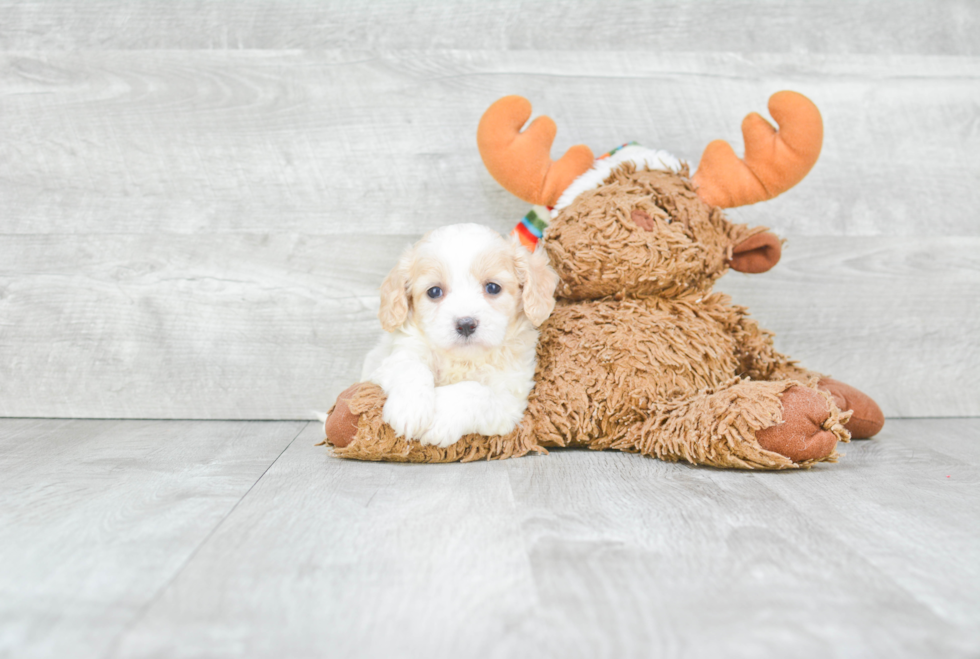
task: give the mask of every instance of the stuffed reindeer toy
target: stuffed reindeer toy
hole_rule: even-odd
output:
[[[508,191],[536,206],[514,231],[530,249],[540,242],[559,276],[556,308],[540,329],[534,385],[522,421],[514,431],[504,436],[468,435],[446,448],[399,437],[381,418],[386,395],[376,384],[358,383],[340,395],[325,424],[327,439],[339,457],[369,460],[440,462],[506,458],[568,446],[636,452],[666,460],[728,468],[785,469],[837,461],[837,442],[874,436],[883,426],[883,414],[871,398],[852,387],[802,367],[773,348],[772,336],[726,295],[712,291],[713,282],[731,269],[747,273],[765,273],[780,259],[781,241],[765,229],[729,222],[721,209],[752,204],[775,197],[802,180],[817,160],[822,144],[822,121],[818,110],[805,96],[789,91],[773,94],[768,107],[780,130],[753,112],[742,122],[746,156],[740,160],[725,141],[709,143],[695,173],[668,153],[629,144],[596,160],[587,146],[574,146],[557,162],[548,155],[557,129],[551,119],[541,116],[520,132],[532,113],[529,101],[517,96],[502,97],[487,110],[478,126],[477,143],[488,172]]]

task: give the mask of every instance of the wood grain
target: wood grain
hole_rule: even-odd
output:
[[[425,465],[382,465],[341,461],[314,445],[323,435],[312,423],[245,499],[165,593],[121,639],[115,656],[214,656],[230,654],[245,656],[476,656],[527,615],[536,597],[506,468],[499,464],[454,465],[447,469]]]
[[[860,529],[817,523],[834,515],[820,515],[830,488],[847,488],[852,479],[877,480],[880,464],[857,471],[832,467],[786,479],[658,464],[628,456],[572,452],[509,464],[540,600],[533,617],[506,641],[508,654],[551,654],[555,656],[826,656],[835,654],[920,656],[942,646],[945,652],[966,656],[976,641],[971,624],[930,609],[891,575],[880,572],[853,541]],[[903,518],[920,519],[937,503],[914,502],[904,513],[879,522],[900,533]],[[813,484],[791,500],[766,485],[785,481],[787,491],[803,480]],[[912,559],[896,550],[897,543],[879,547],[879,553],[892,553],[896,563],[909,567]],[[948,607],[964,616],[974,615],[974,604],[960,601]],[[953,571],[960,557],[946,556],[934,567]],[[905,499],[894,486],[881,494],[883,500]],[[842,490],[839,499],[853,502],[850,488]],[[840,482],[823,478],[828,474],[847,474]],[[852,449],[859,453],[874,445],[863,444]],[[956,489],[963,495],[971,489],[965,483]]]
[[[162,3],[91,0],[87,2],[3,0],[0,4],[0,25],[4,25],[0,49],[246,49],[401,48],[452,48],[459,49],[668,52],[699,50],[746,52],[835,53],[980,54],[975,36],[980,26],[980,10],[968,0],[946,0],[856,3],[844,8],[832,1],[800,3],[781,0],[722,2],[664,1],[660,2],[548,0],[528,3],[512,0],[421,3],[404,0],[293,2],[250,0],[229,3],[184,0]]]
[[[971,418],[943,419],[923,418],[925,419],[906,419],[901,422],[902,435],[914,442],[920,442],[933,451],[938,452],[956,461],[980,468],[980,432],[975,426],[975,420]]]
[[[735,220],[769,226],[788,239],[782,263],[764,276],[729,275],[719,285],[775,332],[780,350],[871,393],[890,416],[980,415],[980,222],[980,122],[980,4],[969,0],[867,2],[555,0],[416,3],[408,0],[293,2],[0,0],[0,416],[308,418],[357,377],[361,360],[378,333],[376,288],[404,246],[425,231],[451,222],[476,221],[507,232],[526,209],[485,173],[474,145],[475,123],[488,104],[503,94],[522,93],[559,124],[554,154],[580,141],[600,152],[631,139],[695,161],[709,139],[724,138],[741,150],[740,120],[776,90],[793,87],[811,96],[824,112],[826,141],[820,163],[799,187],[775,201],[731,212]],[[82,421],[0,418],[0,657],[270,656],[595,657],[794,656],[976,657],[980,652],[979,420],[890,417],[880,438],[843,446],[841,463],[792,474],[737,473],[662,463],[632,455],[567,451],[497,463],[432,466],[344,463],[319,446],[320,424],[223,421]]]
[[[956,456],[961,447],[977,447],[980,431],[975,420],[952,420],[951,426],[937,420],[911,420],[907,423],[888,424],[870,450],[852,451],[852,446],[840,447],[845,454],[838,469],[828,470],[815,479],[811,473],[791,482],[785,479],[757,479],[823,528],[846,539],[847,547],[860,555],[875,572],[886,576],[929,608],[933,614],[972,631],[974,639],[980,638],[980,590],[962,587],[963,582],[980,581],[980,544],[968,521],[980,519],[980,499],[976,496],[980,479],[976,462],[967,462]],[[874,478],[854,478],[860,471],[874,472]],[[951,500],[957,501],[957,506],[948,506]],[[928,516],[918,513],[929,509]],[[889,465],[902,465],[892,470]]]
[[[978,351],[970,333],[977,324],[976,208],[980,207],[980,141],[975,112],[980,100],[980,59],[973,36],[980,12],[972,2],[865,4],[843,12],[831,3],[586,3],[494,1],[484,4],[343,3],[240,3],[0,2],[0,415],[162,418],[310,418],[358,375],[361,358],[377,336],[375,288],[402,246],[429,229],[459,221],[477,221],[506,232],[527,209],[486,174],[474,146],[475,123],[489,103],[503,94],[522,93],[559,122],[555,154],[580,141],[600,152],[632,138],[696,161],[708,140],[722,137],[741,150],[740,120],[779,88],[796,88],[814,98],[824,113],[827,135],[821,161],[803,184],[778,200],[731,212],[736,220],[769,226],[801,246],[774,274],[722,284],[778,334],[783,351],[872,393],[891,416],[980,414]]]
[[[750,111],[764,111],[769,94],[787,86],[811,95],[825,114],[826,144],[819,164],[802,184],[782,198],[742,211],[746,217],[788,233],[808,235],[980,235],[980,225],[972,220],[980,201],[979,135],[974,109],[980,101],[980,58],[678,53],[649,58],[620,53],[449,51],[340,51],[306,52],[95,51],[80,53],[0,53],[0,164],[2,233],[224,232],[228,231],[369,234],[420,233],[453,221],[510,222],[526,213],[525,205],[504,191],[485,172],[474,145],[477,120],[491,102],[504,94],[522,93],[560,124],[554,154],[580,141],[600,153],[629,139],[663,148],[695,163],[710,139],[728,139],[741,151],[740,121]]]
[[[634,455],[569,450],[496,463],[437,465],[362,464],[338,461],[311,444],[319,437],[311,423],[139,619],[119,638],[114,656],[360,656],[504,657],[877,656],[973,656],[978,651],[977,528],[963,520],[975,518],[979,504],[977,467],[948,456],[960,446],[975,444],[980,428],[975,420],[934,422],[894,420],[880,439],[850,444],[841,463],[792,474],[729,472],[664,463]]]
[[[353,238],[285,235],[124,235],[15,236],[4,242],[0,280],[0,340],[8,357],[0,365],[0,414],[14,417],[53,414],[78,417],[223,418],[312,418],[315,410],[327,410],[338,392],[359,376],[363,356],[381,333],[377,317],[377,286],[408,241],[403,238],[380,238],[371,245]]]
[[[775,346],[813,370],[830,374],[869,393],[889,416],[976,416],[980,411],[980,347],[975,337],[980,324],[980,243],[975,239],[931,237],[911,241],[898,237],[799,238],[789,236],[780,264],[764,275],[729,274],[716,286],[749,309],[762,326],[776,333]]]
[[[272,235],[240,234],[157,235],[9,236],[0,246],[0,344],[8,357],[0,362],[0,416],[36,416],[188,418],[312,418],[315,410],[327,410],[338,393],[359,378],[362,358],[382,333],[376,317],[378,285],[411,237],[300,236],[280,233]],[[781,263],[767,274],[751,276],[731,272],[718,286],[748,307],[763,326],[777,332],[777,347],[807,366],[849,382],[873,395],[890,416],[959,416],[980,414],[980,359],[974,331],[980,324],[980,305],[974,303],[980,283],[980,240],[934,237],[909,243],[905,238],[790,238]]]
[[[166,585],[306,424],[296,423],[185,422],[0,420],[0,594],[0,657],[103,657],[114,639]]]

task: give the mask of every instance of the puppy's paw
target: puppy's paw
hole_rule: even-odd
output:
[[[422,444],[433,445],[437,446],[441,448],[445,448],[457,442],[466,433],[462,428],[462,423],[465,419],[455,418],[456,413],[450,412],[442,415],[437,413],[434,418],[432,423],[426,431],[422,433],[420,440]]]
[[[420,439],[425,431],[432,424],[436,405],[435,390],[431,387],[420,387],[416,389],[398,389],[388,392],[382,413],[383,420],[395,430],[396,434],[407,439]]]
[[[422,435],[420,439],[422,443],[445,448],[457,442],[462,436],[476,431],[474,417],[479,416],[479,401],[483,394],[483,386],[474,382],[464,382],[435,388],[435,414],[429,427]]]

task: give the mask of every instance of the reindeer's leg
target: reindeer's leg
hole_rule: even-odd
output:
[[[759,381],[767,381],[796,380],[808,386],[815,386],[822,374],[803,368],[794,360],[776,351],[773,345],[773,333],[760,327],[739,308],[739,313],[730,322],[729,328],[736,340],[736,355],[738,362],[738,370],[737,375]]]
[[[842,424],[847,416],[841,414],[830,395],[792,381],[765,382],[734,379],[718,389],[652,406],[646,419],[629,428],[622,438],[609,444],[609,448],[639,452],[670,461],[682,460],[695,464],[752,469],[788,469],[836,459],[835,447],[838,441],[847,441],[848,435]]]
[[[420,462],[449,462],[518,457],[532,451],[545,452],[534,440],[534,434],[528,431],[530,425],[526,417],[518,428],[504,436],[467,435],[448,447],[443,448],[414,441],[407,441],[384,422],[382,415],[385,398],[383,390],[373,383],[359,383],[345,390],[329,413],[325,423],[326,443],[332,444],[337,457],[373,461]]]
[[[756,322],[744,315],[740,315],[739,320],[733,328],[737,340],[740,374],[755,380],[775,381],[788,380],[797,380],[808,386],[817,388],[830,393],[840,409],[854,412],[845,426],[853,438],[864,439],[876,435],[883,427],[884,417],[879,407],[872,398],[851,386],[802,367],[795,361],[775,350],[773,346],[772,333],[760,328]]]
[[[885,420],[881,409],[871,397],[857,389],[847,384],[827,377],[819,379],[817,385],[819,389],[829,392],[834,398],[839,408],[852,411],[852,416],[845,426],[855,439],[865,439],[873,437],[882,429]]]

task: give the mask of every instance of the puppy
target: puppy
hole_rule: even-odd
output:
[[[382,284],[379,318],[387,334],[366,358],[361,379],[378,384],[387,394],[382,417],[400,436],[445,448],[467,434],[500,435],[511,432],[522,418],[533,383],[536,360],[537,327],[553,312],[558,278],[542,248],[531,253],[515,239],[507,240],[491,229],[475,224],[457,224],[434,230],[406,251]]]

